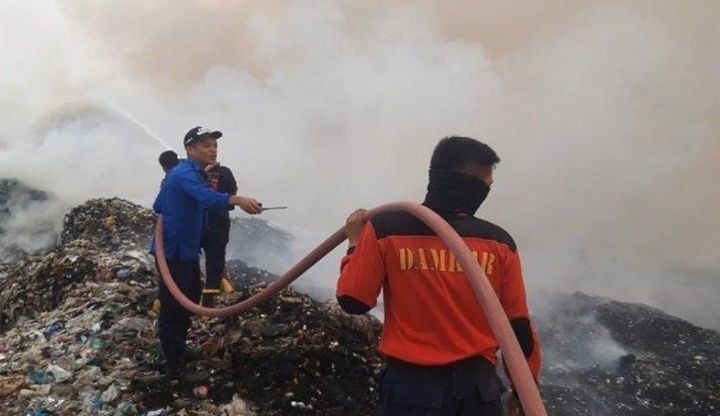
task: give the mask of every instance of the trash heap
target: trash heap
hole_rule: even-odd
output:
[[[378,378],[381,362],[375,351],[381,328],[377,319],[345,315],[334,302],[319,303],[307,296],[287,288],[277,298],[238,317],[222,319],[195,319],[189,335],[191,347],[202,350],[202,357],[190,366],[194,380],[181,383],[165,380],[151,305],[155,297],[158,278],[152,257],[147,253],[155,219],[151,211],[121,199],[93,199],[67,213],[57,247],[48,253],[0,264],[0,415],[190,415],[259,416],[334,415],[364,416],[377,414]],[[720,335],[646,306],[619,302],[577,293],[559,296],[533,318],[543,342],[544,366],[540,386],[549,414],[556,416],[593,416],[720,415]],[[237,292],[223,297],[222,302],[232,304],[262,289],[277,277],[238,258],[227,264]],[[237,232],[255,235],[258,228]]]
[[[229,343],[228,351],[231,358],[232,379],[240,380],[240,393],[262,405],[267,415],[299,415],[312,414],[335,415],[366,415],[374,413],[377,406],[377,377],[381,362],[375,351],[381,327],[378,321],[369,317],[357,317],[346,315],[333,301],[319,305],[306,296],[287,291],[275,300],[242,317],[236,324],[236,330],[224,341]],[[258,290],[261,285],[245,291],[245,295]]]
[[[152,285],[154,281],[154,262],[147,253],[154,220],[153,213],[125,200],[111,199],[107,200],[91,200],[87,203],[71,210],[64,220],[64,228],[60,237],[60,244],[48,254],[41,256],[30,256],[14,262],[0,264],[0,279],[2,283],[0,310],[0,330],[5,330],[21,319],[32,318],[40,313],[53,311],[69,302],[84,301],[102,303],[105,299],[103,289],[112,290],[114,286],[146,284]],[[85,291],[82,298],[78,296],[81,289]]]
[[[162,362],[151,305],[156,295],[157,279],[153,259],[147,253],[155,218],[151,211],[121,199],[93,199],[71,210],[65,219],[59,245],[47,254],[0,265],[0,407],[2,415],[157,415],[182,414],[205,415],[368,415],[377,409],[375,376],[380,363],[375,351],[380,325],[374,318],[345,316],[333,303],[319,303],[288,288],[274,300],[239,317],[228,319],[195,319],[189,336],[191,345],[202,350],[202,357],[190,367],[199,378],[190,382],[170,382],[161,374]],[[230,269],[238,290],[222,300],[231,304],[261,289],[276,276],[234,260]]]
[[[702,328],[646,305],[620,302],[577,292],[573,294],[561,295],[554,299],[552,308],[540,312],[535,322],[543,342],[544,364],[542,379],[544,397],[550,414],[560,416],[591,415],[626,416],[703,416],[720,414],[720,334],[713,330]]]

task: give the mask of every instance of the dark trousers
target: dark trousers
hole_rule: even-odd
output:
[[[206,279],[205,288],[210,289],[219,289],[222,277],[225,269],[226,257],[226,242],[219,242],[206,239],[203,249],[205,254],[206,270]]]
[[[381,416],[499,416],[503,415],[501,398],[504,388],[492,364],[483,358],[475,357],[444,366],[428,367],[414,365],[395,360],[389,360],[383,377],[381,389]]]
[[[160,282],[159,295],[161,306],[158,322],[161,347],[166,359],[169,363],[174,362],[179,362],[186,348],[186,340],[187,332],[191,324],[191,313],[181,306],[170,293],[162,278]],[[182,292],[190,299],[197,303],[200,299],[202,287],[199,264],[198,260],[189,261],[169,260],[168,265],[175,282]]]
[[[202,242],[203,250],[205,254],[206,270],[206,277],[205,288],[210,289],[219,289],[222,277],[225,270],[226,256],[226,249],[229,239],[229,229],[230,227],[229,220],[219,219],[214,217],[210,219],[210,223],[208,228],[203,235]]]

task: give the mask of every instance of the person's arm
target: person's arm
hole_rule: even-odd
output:
[[[253,198],[242,196],[237,196],[238,187],[232,171],[228,168],[224,166],[219,166],[219,172],[222,180],[227,181],[227,187],[226,191],[230,196],[230,210],[234,209],[234,206],[239,206],[246,212],[252,214],[258,214],[262,212],[261,204]]]
[[[220,176],[225,185],[225,190],[228,194],[232,195],[236,195],[238,191],[237,183],[232,172],[229,168],[225,166],[220,166],[221,171]],[[230,205],[229,210],[234,210],[234,206]]]
[[[346,256],[341,261],[341,274],[337,282],[336,297],[339,304],[344,311],[351,314],[364,314],[375,306],[385,277],[385,267],[381,249],[378,243],[373,225],[367,219],[367,214],[365,210],[357,210],[346,220],[346,230],[350,245]]]
[[[153,204],[153,209],[155,213],[160,214],[162,213],[162,206],[161,201],[163,193],[162,187],[160,191],[159,191]]]
[[[230,202],[228,193],[219,193],[213,190],[206,182],[201,179],[200,175],[191,171],[189,171],[177,176],[177,180],[182,190],[188,195],[206,208],[213,209],[222,209],[227,207]]]
[[[539,379],[541,363],[541,350],[539,339],[530,322],[524,281],[519,253],[512,250],[508,255],[503,271],[500,301],[506,313],[524,354],[528,361],[529,366],[536,383]]]
[[[234,206],[238,206],[242,209],[247,213],[252,215],[259,214],[263,212],[262,206],[256,199],[239,195],[229,195],[229,204]]]
[[[197,201],[206,208],[219,210],[226,209],[228,205],[239,206],[246,212],[250,214],[260,214],[262,211],[261,204],[253,198],[237,195],[229,195],[226,193],[219,193],[215,191],[197,174],[193,172],[188,172],[178,176],[178,181],[181,188],[191,197]]]
[[[525,357],[532,375],[536,383],[539,382],[541,363],[541,351],[540,340],[529,319],[529,313],[520,257],[517,250],[509,252],[503,270],[500,301],[505,311]],[[517,392],[513,390],[512,394],[508,395],[506,404],[509,416],[523,416],[524,412],[517,396]],[[514,386],[512,378],[508,369],[505,364],[505,372],[508,376],[511,386]]]

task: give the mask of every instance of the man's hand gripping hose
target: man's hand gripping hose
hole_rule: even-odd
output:
[[[404,211],[410,213],[431,228],[455,255],[469,280],[495,335],[499,342],[503,357],[514,383],[514,387],[518,394],[525,414],[529,416],[547,416],[536,384],[507,317],[493,289],[483,271],[462,239],[447,222],[431,210],[415,202],[396,202],[382,205],[367,212],[372,217],[382,212],[393,211]],[[259,293],[234,305],[221,308],[207,308],[194,303],[181,292],[175,283],[169,271],[165,257],[163,237],[163,220],[161,215],[156,225],[155,236],[157,261],[163,281],[173,296],[184,308],[198,315],[217,317],[239,314],[263,303],[269,300],[295,280],[346,239],[345,227],[341,228],[334,233],[278,279]]]

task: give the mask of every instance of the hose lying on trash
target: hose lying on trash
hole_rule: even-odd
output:
[[[433,211],[415,202],[396,202],[379,206],[369,211],[368,216],[372,217],[382,212],[393,211],[404,211],[410,213],[431,228],[449,248],[459,262],[475,293],[503,353],[503,358],[512,378],[526,416],[547,416],[537,387],[513,330],[497,296],[483,271],[462,239],[449,224]],[[257,294],[236,304],[221,308],[209,308],[198,305],[184,295],[175,283],[170,273],[165,256],[163,236],[163,219],[160,215],[155,231],[156,257],[162,279],[172,295],[184,308],[198,315],[217,317],[239,314],[267,301],[295,280],[346,239],[345,227],[340,228],[282,276]]]

